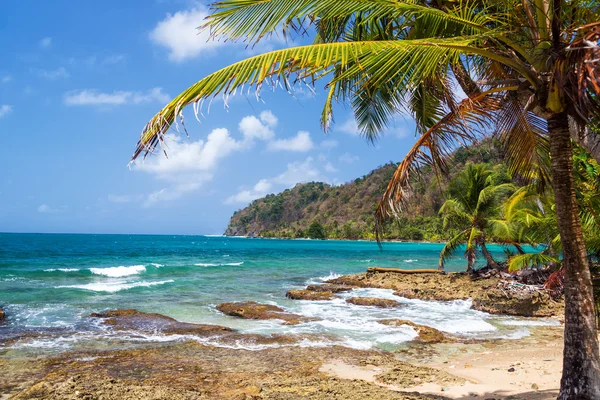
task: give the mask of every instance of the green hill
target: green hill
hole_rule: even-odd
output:
[[[263,198],[255,200],[247,207],[234,213],[224,235],[294,238],[369,239],[374,238],[374,214],[377,204],[398,164],[388,163],[353,181],[339,186],[333,186],[320,182],[301,183],[278,194],[270,194]],[[429,169],[424,169],[419,180],[413,183],[414,193],[408,203],[408,207],[400,218],[387,225],[385,232],[385,239],[424,240],[443,240],[448,238],[451,233],[442,229],[442,221],[437,212],[445,199],[445,190],[449,179],[443,179],[439,182]],[[476,146],[469,148],[460,148],[453,153],[449,161],[450,178],[463,168],[466,162],[498,164],[497,168],[504,168],[501,155],[492,141],[486,141]]]

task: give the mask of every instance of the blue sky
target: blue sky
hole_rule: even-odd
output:
[[[0,133],[3,142],[0,151],[0,232],[222,234],[232,213],[248,204],[254,198],[281,191],[304,181],[323,181],[333,184],[345,183],[389,161],[399,161],[414,141],[414,124],[403,117],[373,146],[358,136],[348,107],[336,108],[334,129],[325,136],[318,123],[324,97],[322,83],[313,95],[304,88],[293,97],[284,92],[263,91],[261,102],[253,96],[231,98],[227,111],[222,100],[215,100],[199,124],[190,106],[185,112],[190,137],[169,135],[169,160],[157,154],[129,169],[127,165],[143,126],[168,100],[209,73],[238,60],[260,52],[293,45],[275,37],[250,50],[239,44],[209,42],[195,31],[207,12],[206,3],[185,1],[124,1],[78,2],[62,0],[43,2],[33,0],[5,3],[0,18]]]

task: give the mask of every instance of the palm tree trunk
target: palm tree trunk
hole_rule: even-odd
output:
[[[495,269],[500,269],[499,265],[497,264],[491,255],[487,248],[485,244],[485,241],[482,239],[480,243],[480,246],[482,250],[483,255],[487,262],[487,265]]]
[[[567,112],[553,114],[548,120],[548,129],[550,137],[550,149],[552,160],[553,187],[556,201],[557,219],[563,250],[563,265],[565,269],[565,320],[563,370],[559,399],[600,399],[600,362],[597,332],[596,333],[594,304],[591,277],[584,244],[580,218],[576,201],[573,174],[572,150],[569,132]]]

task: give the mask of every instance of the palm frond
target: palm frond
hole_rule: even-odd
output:
[[[442,270],[444,269],[444,266],[448,258],[452,256],[458,248],[466,242],[469,231],[470,233],[470,228],[462,231],[449,240],[444,247],[440,253],[439,262],[439,269]]]
[[[509,272],[512,272],[527,268],[534,267],[538,267],[546,265],[550,263],[559,263],[560,260],[552,256],[546,254],[540,253],[527,253],[525,254],[521,254],[511,257],[508,261],[508,268]]]

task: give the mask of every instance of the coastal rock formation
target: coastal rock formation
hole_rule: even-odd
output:
[[[382,308],[388,308],[399,307],[400,303],[394,300],[370,297],[353,297],[346,299],[346,302],[356,305],[367,306],[372,306]]]
[[[0,321],[4,321],[6,317],[6,315],[3,309],[0,308]]]
[[[564,306],[562,302],[555,302],[546,292],[530,292],[522,291],[509,293],[499,288],[493,288],[473,298],[473,303],[472,308],[481,311],[487,312],[493,314],[498,314],[519,316],[532,317],[549,317],[562,314]]]
[[[301,290],[291,290],[286,293],[286,297],[291,299],[298,300],[329,300],[334,297],[334,293],[330,291],[323,291]]]
[[[146,313],[133,309],[119,309],[102,312],[89,314],[93,318],[104,318],[104,324],[111,325],[118,329],[131,329],[146,332],[159,332],[166,335],[185,334],[190,334],[204,336],[209,336],[220,335],[233,332],[231,328],[215,325],[197,324],[180,322],[170,317],[164,315],[153,313]]]
[[[351,291],[353,288],[349,286],[341,285],[322,284],[324,285],[310,285],[306,287],[306,290],[317,292],[330,292],[335,293]]]
[[[285,321],[284,325],[296,325],[308,320],[307,318],[294,314],[286,312],[283,308],[276,306],[249,301],[247,302],[221,303],[215,308],[226,315],[238,317],[245,319],[262,320],[276,319]]]
[[[448,338],[440,331],[434,328],[422,325],[416,324],[412,322],[407,320],[395,319],[387,319],[378,321],[379,323],[390,326],[400,326],[405,325],[409,326],[413,328],[417,331],[418,335],[417,340],[421,342],[432,344],[435,343],[439,343],[448,341]]]
[[[541,292],[531,292],[524,289],[511,291],[501,290],[503,280],[498,277],[477,278],[465,273],[431,274],[400,274],[389,272],[377,273],[366,273],[344,276],[327,281],[328,284],[389,289],[393,289],[395,295],[406,298],[413,299],[445,301],[472,299],[474,309],[496,314],[505,314],[517,316],[536,317],[546,317],[564,314],[564,301],[554,301],[548,294]]]

